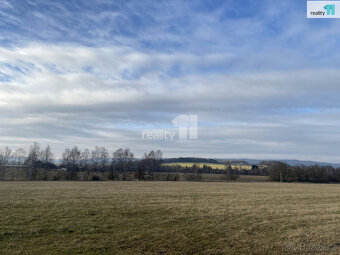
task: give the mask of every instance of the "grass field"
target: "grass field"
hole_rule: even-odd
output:
[[[203,167],[203,165],[206,165],[211,167],[214,169],[224,170],[226,165],[225,164],[207,163],[196,163],[199,167]],[[174,163],[165,163],[162,165],[169,166],[173,166],[178,165],[182,167],[190,167],[195,163],[189,162],[178,162]],[[247,170],[249,170],[253,167],[250,165],[231,165],[232,168],[242,169]]]
[[[0,182],[0,255],[15,254],[151,254],[339,254],[340,250],[340,185],[288,184],[266,182],[260,183],[157,182]]]

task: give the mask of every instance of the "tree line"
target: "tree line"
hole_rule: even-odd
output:
[[[10,179],[13,180],[63,180],[125,180],[131,179],[131,173],[135,179],[142,180],[160,180],[160,173],[166,173],[165,180],[179,180],[178,172],[183,174],[185,180],[198,181],[202,180],[202,174],[220,174],[222,179],[228,181],[233,181],[237,180],[240,174],[260,175],[269,176],[269,180],[281,182],[310,182],[319,183],[340,182],[340,168],[335,168],[331,166],[322,166],[318,165],[310,166],[301,165],[297,166],[291,166],[282,162],[268,162],[266,166],[253,166],[251,170],[240,170],[232,168],[227,162],[223,171],[214,169],[206,164],[203,165],[195,163],[191,166],[182,167],[178,165],[170,166],[166,165],[162,165],[163,159],[163,155],[160,150],[152,151],[145,153],[142,159],[136,159],[129,148],[119,148],[112,153],[105,147],[95,146],[93,150],[85,149],[81,150],[76,145],[70,148],[66,148],[57,164],[54,155],[50,146],[42,147],[35,141],[26,152],[23,148],[19,148],[13,151],[8,147],[0,149],[0,180]]]
[[[27,179],[32,181],[35,180],[47,180],[49,171],[58,169],[58,174],[52,178],[57,179],[78,180],[79,173],[83,173],[84,180],[89,180],[91,173],[98,173],[93,179],[104,179],[104,174],[108,179],[115,180],[127,180],[127,172],[134,172],[135,177],[140,180],[154,180],[154,172],[160,169],[163,155],[160,150],[146,152],[141,160],[136,160],[129,148],[119,148],[110,155],[109,150],[105,147],[96,146],[93,150],[86,149],[82,150],[75,146],[70,148],[66,148],[62,154],[60,164],[56,164],[54,155],[49,145],[43,148],[35,141],[30,147],[27,153],[22,147],[14,151],[7,147],[0,150],[0,180],[5,180],[6,170],[11,169],[11,176],[16,174],[18,168],[25,169]]]
[[[274,181],[283,182],[302,182],[323,183],[340,182],[340,168],[335,168],[331,166],[323,166],[317,165],[309,166],[301,165],[295,166],[291,166],[285,163],[281,162],[275,162],[268,168],[269,176],[270,180]]]
[[[92,150],[86,149],[82,150],[76,146],[65,149],[57,162],[50,146],[43,147],[35,141],[26,152],[22,147],[13,151],[8,147],[0,149],[0,180],[69,180],[73,181],[80,180],[88,181],[93,180],[130,180],[132,174],[134,179],[143,180],[162,180],[175,181],[180,179],[179,173],[181,173],[183,179],[191,181],[200,181],[202,178],[202,174],[221,174],[221,179],[228,181],[237,180],[239,174],[238,170],[233,169],[230,165],[227,164],[224,171],[214,169],[206,164],[201,165],[195,163],[189,167],[172,166],[162,165],[163,161],[163,155],[160,150],[152,151],[145,153],[142,159],[136,159],[129,148],[119,148],[112,153],[105,147],[95,146]]]

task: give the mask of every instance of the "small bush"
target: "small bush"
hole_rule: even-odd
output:
[[[199,174],[188,173],[184,175],[185,180],[190,181],[201,181],[202,177],[202,176],[203,175]]]
[[[92,181],[100,181],[101,180],[99,176],[95,175],[92,176]]]
[[[179,175],[177,174],[168,173],[166,176],[166,181],[178,181],[179,179]]]

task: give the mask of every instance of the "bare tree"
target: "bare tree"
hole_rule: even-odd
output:
[[[123,174],[122,175],[123,180],[126,180],[126,174],[128,170],[132,168],[134,155],[133,154],[130,150],[129,148],[124,148],[126,149],[120,148],[113,153],[113,159],[112,161],[113,165],[112,169],[114,169],[118,172]]]
[[[44,172],[43,173],[43,179],[46,180],[47,180],[47,169],[51,168],[51,167],[53,160],[54,156],[51,150],[51,147],[48,145],[45,149],[41,151],[41,160]]]
[[[89,176],[90,172],[90,151],[87,149],[85,149],[81,154],[81,168],[83,169],[84,173],[84,180],[88,181]]]
[[[113,153],[113,157],[112,161],[115,171],[119,173],[123,173],[124,171],[124,152],[123,148],[119,148]]]
[[[17,148],[13,154],[14,162],[15,165],[20,167],[21,166],[24,164],[27,153],[24,149],[20,148],[18,148],[18,150]]]
[[[239,177],[238,171],[237,169],[233,169],[231,165],[227,163],[225,166],[225,168],[223,173],[223,177],[222,178],[227,181],[234,181],[238,179]]]
[[[12,155],[12,162],[15,167],[14,166],[11,170],[12,174],[11,179],[14,180],[16,176],[18,178],[20,175],[20,169],[21,167],[24,163],[26,155],[26,151],[24,149],[20,148],[17,148]]]
[[[93,169],[97,172],[101,172],[102,176],[102,179],[104,179],[104,173],[109,163],[109,156],[108,149],[107,149],[104,147],[95,146],[95,148],[92,152],[91,150],[91,164]]]
[[[145,180],[147,167],[147,161],[144,159],[142,159],[138,164],[136,174],[136,179],[137,177],[139,181],[144,180]]]
[[[98,153],[99,157],[98,161],[99,163],[100,171],[102,174],[102,181],[104,178],[104,173],[109,162],[109,155],[108,150],[104,147],[96,147],[97,150],[99,150]]]
[[[11,156],[12,152],[10,148],[9,147],[5,147],[5,148],[0,150],[0,180],[4,180],[5,179],[6,171],[6,167],[9,163]]]
[[[125,148],[124,151],[124,171],[125,175],[126,175],[126,172],[129,171],[133,170],[134,164],[133,159],[134,161],[134,155],[130,150],[129,148]],[[125,180],[126,180],[126,177],[127,176],[124,176],[123,176]]]
[[[32,146],[30,147],[28,155],[25,163],[28,167],[28,178],[30,181],[35,180],[36,180],[36,177],[37,167],[40,160],[41,155],[41,151],[39,143],[35,142],[34,142]]]
[[[97,145],[93,151],[91,151],[91,166],[94,171],[99,171],[100,161],[99,163],[100,153],[99,148]]]
[[[7,166],[5,165],[9,164],[10,159],[12,152],[10,148],[9,147],[5,147],[5,148],[0,150],[0,164],[3,166]]]
[[[161,151],[159,150],[156,151],[156,152],[152,150],[151,152],[147,154],[146,152],[144,155],[144,157],[139,163],[137,175],[140,171],[141,174],[142,172],[144,176],[142,177],[153,180],[154,178],[154,172],[159,170],[161,166],[162,158],[163,155]],[[141,179],[141,175],[137,178]]]
[[[62,164],[66,167],[69,174],[69,179],[72,180],[77,180],[78,178],[78,174],[80,163],[81,156],[81,152],[76,145],[72,149],[66,148],[62,155]]]

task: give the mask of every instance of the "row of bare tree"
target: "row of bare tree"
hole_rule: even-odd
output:
[[[62,155],[62,160],[61,167],[66,168],[71,175],[70,179],[75,180],[77,177],[77,173],[81,171],[85,172],[86,179],[88,178],[90,171],[99,172],[103,175],[107,172],[111,172],[111,179],[113,180],[118,178],[119,173],[123,174],[123,179],[125,180],[127,172],[135,169],[135,164],[134,155],[129,148],[124,149],[120,148],[113,153],[110,158],[108,148],[96,146],[91,152],[89,149],[85,149],[82,151],[76,146],[70,148],[66,148]]]
[[[112,180],[118,180],[120,176],[125,181],[127,172],[135,172],[136,177],[140,180],[147,179],[153,179],[153,172],[160,169],[162,157],[162,152],[159,150],[146,153],[141,160],[135,160],[134,155],[129,148],[119,148],[110,155],[109,150],[104,147],[95,146],[93,150],[86,149],[82,150],[75,146],[71,148],[66,148],[62,155],[61,160],[57,166],[50,145],[43,148],[37,142],[33,142],[27,153],[24,149],[18,149],[13,152],[10,148],[6,147],[0,150],[0,180],[4,179],[5,169],[12,166],[23,167],[27,168],[27,179],[36,181],[38,169],[43,171],[43,180],[47,180],[48,171],[52,169],[67,170],[67,175],[69,180],[78,180],[78,172],[84,172],[85,176],[85,180],[88,180],[91,172],[97,172],[102,174],[102,180],[105,173],[109,173]]]
[[[40,167],[44,169],[44,176],[46,176],[46,170],[54,166],[53,161],[53,154],[49,145],[45,148],[41,148],[39,144],[36,141],[29,149],[28,154],[23,148],[19,148],[13,151],[8,147],[3,148],[5,149],[0,149],[0,180],[4,179],[5,172],[5,168],[9,166],[18,166],[20,167],[25,166],[29,168],[28,174],[28,178],[31,180],[35,179],[36,172],[36,168]]]

